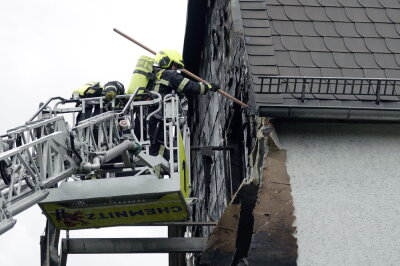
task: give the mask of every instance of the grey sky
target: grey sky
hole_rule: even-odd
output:
[[[21,125],[30,118],[40,103],[53,96],[70,97],[72,90],[89,81],[98,80],[103,84],[110,80],[118,80],[128,86],[131,74],[137,59],[141,54],[150,54],[112,31],[115,27],[157,51],[163,48],[182,50],[186,17],[187,0],[176,0],[172,1],[158,0],[137,1],[121,0],[106,1],[102,0],[34,0],[1,0],[0,5],[0,79],[1,83],[0,126],[1,135],[8,129]],[[17,223],[12,230],[0,236],[0,265],[15,266],[40,264],[39,253],[39,236],[43,233],[45,219],[38,207],[34,207],[16,217]],[[167,265],[167,255],[70,255],[67,266],[94,264],[99,266],[118,264],[118,266],[131,265]],[[138,228],[112,228],[97,230],[88,230],[72,232],[71,237],[95,236],[100,237],[145,237],[166,236],[166,230],[162,228]]]

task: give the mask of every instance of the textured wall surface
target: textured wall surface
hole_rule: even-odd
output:
[[[193,196],[198,198],[198,202],[195,206],[193,211],[195,219],[199,221],[217,221],[229,201],[229,178],[232,170],[239,179],[245,177],[245,160],[247,156],[247,145],[244,140],[249,134],[249,117],[238,105],[216,93],[210,93],[204,96],[194,97],[191,105],[192,111],[191,119],[192,145],[204,147],[209,146],[234,146],[234,150],[224,155],[222,151],[192,153],[192,160]],[[250,81],[245,59],[245,46],[241,32],[242,28],[238,21],[240,15],[238,6],[232,8],[236,1],[215,0],[207,2],[207,13],[205,19],[204,45],[201,52],[201,58],[198,72],[199,76],[210,82],[217,83],[226,92],[246,102],[249,96]],[[231,169],[232,161],[238,167],[233,170]],[[208,234],[208,229],[204,228],[205,232],[199,234]],[[208,162],[210,166],[204,166]]]
[[[399,225],[400,215],[400,125],[324,124],[287,123],[276,125],[281,144],[287,151],[287,167],[291,180],[296,218],[298,246],[298,265],[400,265],[400,229]]]

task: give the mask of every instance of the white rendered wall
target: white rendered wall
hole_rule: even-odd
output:
[[[287,151],[287,168],[291,179],[296,219],[298,246],[298,266],[319,265],[400,265],[400,125],[331,124],[293,123],[288,122],[277,127],[278,136],[282,145]]]

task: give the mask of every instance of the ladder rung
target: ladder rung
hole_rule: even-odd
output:
[[[178,238],[82,238],[62,239],[62,249],[65,253],[72,254],[95,254],[102,253],[100,254],[123,253],[167,253],[171,252],[188,253],[198,253],[203,251],[206,246],[207,238],[182,238],[176,237]]]

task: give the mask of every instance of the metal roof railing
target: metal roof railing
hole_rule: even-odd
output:
[[[298,98],[303,102],[307,99],[307,95],[331,95],[335,96],[346,95],[359,96],[371,96],[370,99],[366,97],[366,100],[374,101],[378,104],[383,100],[382,97],[386,100],[395,101],[400,101],[400,79],[392,79],[374,78],[376,79],[364,78],[338,77],[318,77],[296,76],[260,76],[261,83],[260,90],[256,93],[267,94],[291,94],[293,97]]]

